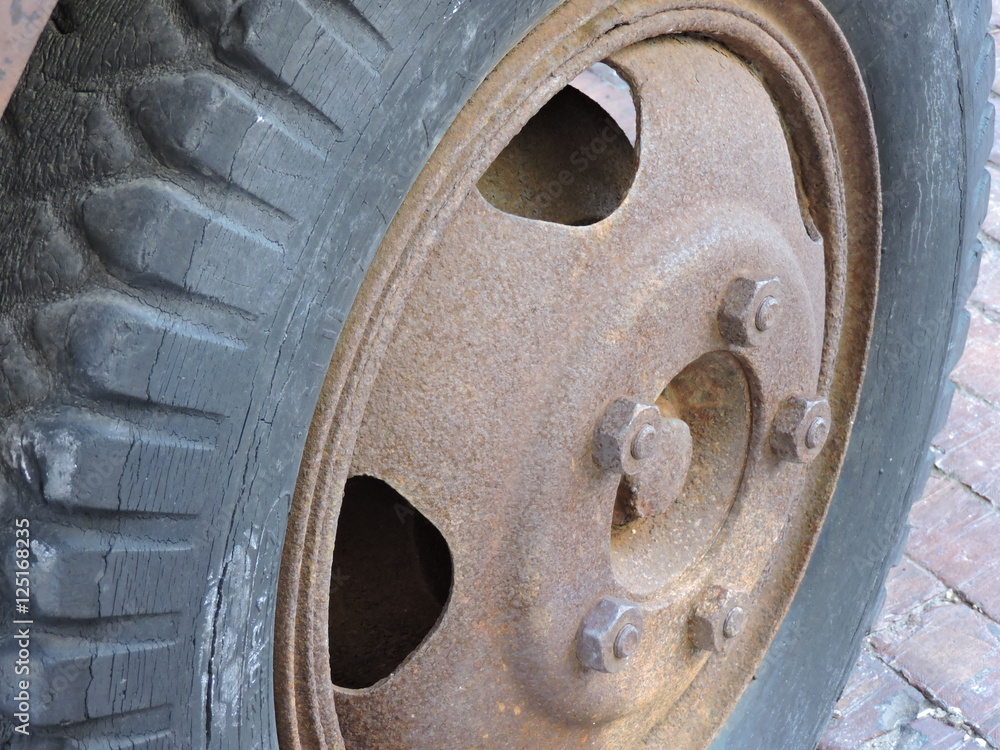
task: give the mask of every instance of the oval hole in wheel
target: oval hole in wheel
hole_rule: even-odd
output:
[[[623,201],[634,179],[638,165],[636,105],[629,85],[608,65],[598,62],[551,99],[531,118],[494,161],[477,184],[485,200],[504,212],[528,218],[575,226],[592,225],[610,216]]]
[[[452,559],[447,543],[436,527],[399,493],[378,478],[359,476],[347,480],[338,524],[331,575],[329,622],[329,650],[332,682],[341,688],[364,689],[389,676],[416,650],[441,617],[451,589],[453,577]]]

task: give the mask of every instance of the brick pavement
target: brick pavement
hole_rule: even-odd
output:
[[[1000,470],[1000,293],[1000,130],[990,158],[993,181],[990,210],[981,235],[985,246],[980,278],[969,305],[972,317],[968,347],[952,378],[958,388],[947,426],[932,444],[936,455],[934,473],[922,498],[915,505],[910,516],[911,531],[902,561],[890,574],[885,604],[819,746],[819,750],[936,750],[1000,748]],[[992,16],[994,38],[1000,33],[1000,7]],[[993,90],[995,103],[1000,103],[1000,70]]]

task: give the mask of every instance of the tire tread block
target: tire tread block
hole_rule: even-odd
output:
[[[139,83],[130,92],[130,106],[148,143],[167,163],[178,163],[237,186],[258,200],[290,218],[301,218],[303,207],[312,206],[320,189],[317,173],[328,158],[328,154],[288,128],[278,117],[228,79],[203,71],[184,74],[172,74]]]
[[[142,641],[138,642],[94,641],[38,633],[31,636],[32,726],[51,727],[68,723],[74,723],[166,705],[176,699],[176,688],[166,676],[176,669],[180,648],[175,642]],[[14,675],[5,674],[15,661],[17,646],[13,637],[0,647],[3,675],[0,685],[8,692],[17,684]],[[6,717],[11,717],[13,702],[5,695],[0,709]]]
[[[27,423],[13,427],[9,435],[8,463],[37,488],[45,501],[70,509],[182,516],[195,516],[202,510],[197,491],[213,457],[215,446],[209,439],[195,439],[177,436],[180,430],[161,415],[153,415],[161,424],[141,426],[78,409],[65,408],[33,416]],[[186,432],[198,434],[192,426]]]
[[[96,399],[112,395],[215,414],[223,411],[231,389],[239,386],[241,355],[245,348],[239,341],[218,334],[205,327],[144,304],[131,297],[116,292],[96,292],[44,307],[36,320],[36,336],[51,360],[60,363],[68,373],[73,386],[79,393]],[[231,374],[232,378],[222,383],[218,375],[223,372]]]
[[[245,61],[253,69],[262,70],[305,99],[339,130],[350,115],[357,96],[367,88],[359,85],[346,97],[347,89],[328,85],[331,78],[372,82],[389,51],[387,42],[353,5],[344,1],[325,4],[322,12],[299,0],[251,0],[242,6],[231,24],[220,31],[220,45],[225,54]]]
[[[187,583],[195,573],[195,550],[187,543],[175,544],[119,534],[112,535],[62,526],[44,525],[33,529],[31,548],[34,577],[30,591],[32,616],[41,618],[90,619],[167,613],[183,609],[188,598]],[[8,569],[12,569],[12,549],[8,554]]]
[[[159,180],[145,179],[103,189],[90,196],[84,204],[84,225],[92,245],[113,270],[126,281],[143,285],[164,284],[210,298],[252,313],[268,312],[273,306],[275,290],[279,288],[283,269],[281,248],[248,229],[210,211],[181,189]]]
[[[162,731],[145,733],[140,735],[120,736],[95,736],[84,739],[40,738],[35,737],[21,744],[15,739],[9,750],[18,750],[22,748],[34,750],[174,750],[178,747],[174,732],[167,730]]]
[[[8,409],[43,399],[48,383],[47,374],[30,359],[28,350],[6,321],[0,320],[0,409]]]

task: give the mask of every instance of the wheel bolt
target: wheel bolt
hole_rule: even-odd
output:
[[[640,634],[638,629],[632,624],[627,624],[621,630],[615,640],[614,647],[614,654],[617,659],[625,659],[632,655],[638,646],[640,639]]]
[[[723,632],[724,638],[731,639],[738,637],[742,631],[746,620],[746,611],[741,607],[737,606],[732,609],[727,616],[724,623]]]
[[[650,457],[655,450],[655,441],[657,433],[657,429],[651,424],[645,424],[639,431],[632,444],[631,453],[634,458],[640,461]]]
[[[806,434],[806,447],[812,450],[824,445],[829,433],[829,426],[826,420],[821,417],[817,417],[810,424]]]
[[[779,410],[772,428],[770,442],[774,451],[784,460],[799,463],[807,463],[815,459],[827,441],[832,421],[830,406],[826,399],[812,399],[801,396],[795,396],[786,400]]]
[[[615,673],[625,668],[628,659],[637,649],[641,640],[643,624],[642,611],[636,604],[627,600],[613,597],[603,597],[584,615],[577,637],[577,656],[581,663],[589,669],[609,673]]]
[[[733,590],[720,586],[712,586],[706,590],[691,616],[690,623],[690,632],[693,645],[700,650],[722,653],[728,650],[743,630],[747,618],[746,609],[750,598],[745,592]]]
[[[770,296],[765,298],[757,312],[755,318],[755,325],[758,331],[765,332],[772,328],[778,317],[780,306],[780,302],[775,298]]]
[[[764,342],[775,327],[781,310],[781,284],[777,278],[761,280],[738,276],[728,287],[718,314],[719,333],[731,344],[737,346],[756,346]]]

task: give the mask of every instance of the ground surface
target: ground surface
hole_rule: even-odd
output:
[[[966,353],[952,376],[958,390],[947,426],[934,442],[935,473],[910,515],[911,530],[903,559],[889,576],[885,605],[819,746],[819,750],[936,750],[1000,748],[1000,129],[989,164],[993,182],[990,210],[982,236],[985,249],[979,283],[970,302],[972,321]],[[1000,32],[1000,7],[991,20],[995,39]],[[1000,79],[993,87],[995,103],[1000,104]]]

